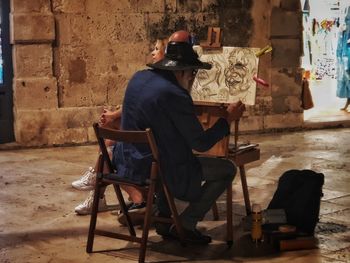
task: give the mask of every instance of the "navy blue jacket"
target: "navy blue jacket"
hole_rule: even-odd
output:
[[[151,127],[159,150],[161,169],[170,190],[176,198],[188,201],[196,200],[201,194],[202,171],[201,166],[192,149],[201,152],[209,150],[217,142],[229,134],[230,128],[226,120],[221,118],[210,128],[204,131],[195,113],[193,102],[189,92],[179,85],[172,72],[160,70],[144,70],[136,73],[129,82],[125,95],[123,105],[121,127],[125,130],[143,130]],[[144,181],[149,175],[151,161],[150,150],[142,145],[127,145],[118,143],[114,149],[113,162],[116,167],[118,175],[137,181]]]

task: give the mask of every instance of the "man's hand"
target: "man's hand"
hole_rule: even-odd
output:
[[[103,127],[119,128],[121,115],[121,109],[119,109],[115,111],[111,111],[107,109],[104,109],[103,112],[100,117],[100,125]]]
[[[226,108],[228,115],[227,113],[227,118],[226,118],[229,124],[230,123],[235,120],[239,120],[241,117],[246,108],[245,109],[245,104],[244,104],[240,101],[236,102],[238,103],[232,103]]]

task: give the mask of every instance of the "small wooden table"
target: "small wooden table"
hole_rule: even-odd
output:
[[[247,182],[245,169],[244,165],[260,159],[260,149],[256,147],[246,151],[230,152],[229,149],[229,136],[227,136],[212,147],[209,151],[202,153],[197,153],[201,155],[226,158],[234,161],[239,169],[245,205],[247,215],[251,214],[251,207]],[[219,118],[227,116],[226,107],[224,104],[216,103],[207,103],[195,102],[196,108],[196,113],[204,129],[209,129]],[[233,237],[232,198],[232,186],[230,185],[227,189],[226,211],[227,217],[227,244],[232,245],[233,241]],[[235,121],[235,148],[237,148],[239,121]],[[213,207],[214,219],[218,220],[218,212],[216,202]]]

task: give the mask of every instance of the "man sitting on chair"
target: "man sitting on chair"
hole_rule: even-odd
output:
[[[186,240],[191,243],[206,244],[211,242],[211,237],[200,233],[196,228],[198,221],[202,220],[217,199],[231,183],[236,173],[236,166],[230,160],[206,157],[196,157],[191,150],[203,152],[208,150],[224,137],[229,135],[231,122],[240,118],[246,106],[240,102],[227,106],[227,117],[219,119],[211,128],[204,130],[197,118],[190,92],[196,74],[199,69],[211,69],[211,64],[200,62],[190,43],[170,41],[167,47],[165,58],[153,64],[148,64],[152,69],[140,71],[133,76],[128,85],[123,102],[121,128],[125,130],[144,130],[151,127],[159,150],[162,175],[175,198],[189,202],[188,206],[179,216],[184,229]],[[150,149],[142,147],[142,145],[134,145],[118,143],[114,149],[113,162],[119,175],[140,182],[145,181],[148,176],[147,172],[151,164]],[[177,237],[176,229],[173,225],[157,223],[156,232],[164,237]],[[156,201],[160,216],[171,216],[164,193],[158,193]],[[180,31],[179,34],[189,35],[184,31]]]

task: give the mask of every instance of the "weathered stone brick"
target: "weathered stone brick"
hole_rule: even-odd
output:
[[[176,4],[177,0],[165,0],[165,11],[166,13],[169,12],[171,13],[176,12]]]
[[[160,37],[170,36],[175,30],[176,32],[175,26],[176,20],[174,19],[184,20],[185,19],[181,16],[177,15],[175,19],[175,16],[172,12],[168,12],[170,13],[162,13],[160,14],[156,13],[152,13],[147,15],[147,25],[149,33],[149,37],[154,41],[156,39]]]
[[[248,116],[250,117],[241,118],[239,128],[240,131],[254,131],[263,130],[263,121],[264,117],[262,116]],[[231,127],[231,132],[234,132],[233,125]]]
[[[149,52],[146,46],[142,43],[132,43],[128,44],[124,43],[120,43],[119,45],[107,45],[102,49],[99,48],[99,44],[94,43],[89,45],[85,47],[85,51],[89,54],[86,58],[86,69],[88,74],[96,74],[96,76],[103,74],[117,73],[121,71],[125,67],[124,64],[133,63],[135,62],[140,64],[144,63],[146,55]]]
[[[207,39],[208,26],[219,26],[219,19],[218,15],[210,13],[200,13],[196,14],[186,13],[182,13],[181,15],[177,14],[149,14],[148,19],[149,34],[151,39],[155,39],[159,37],[170,36],[174,32],[178,30],[186,30],[195,33],[197,41],[203,40],[203,41]]]
[[[51,45],[47,44],[36,44],[34,45],[14,45],[14,74],[15,78],[41,77],[52,77],[52,49]]]
[[[88,139],[88,134],[87,128],[74,128],[72,129],[63,129],[65,130],[59,129],[48,129],[46,132],[48,139],[48,145],[64,145],[69,137],[70,142],[73,143],[78,144],[86,142]]]
[[[247,111],[249,116],[258,115],[267,115],[272,113],[272,97],[270,96],[262,96],[256,98],[256,101],[254,106],[249,106],[247,107]]]
[[[47,129],[41,130],[37,129],[16,131],[16,139],[21,145],[26,146],[47,146],[62,145],[67,144],[67,140],[70,143],[74,143],[78,144],[87,142],[88,137],[87,132],[87,128],[76,128],[72,129]]]
[[[58,106],[57,97],[57,80],[54,78],[29,78],[27,79],[15,79],[14,86],[14,104],[17,109],[34,109],[55,108]]]
[[[285,128],[292,128],[301,127],[303,123],[303,114],[301,113],[289,113],[285,114],[269,115],[264,117],[264,129]]]
[[[115,80],[116,80],[116,75],[114,74],[107,74],[99,76],[97,80],[90,83],[89,85],[92,96],[92,105],[108,105],[108,90],[113,88],[116,85],[118,85]]]
[[[254,1],[254,5],[252,7],[250,11],[251,15],[254,19],[253,28],[252,27],[253,33],[251,36],[250,43],[251,48],[252,47],[257,47],[262,48],[266,46],[266,45],[270,43],[269,27],[270,25],[270,9],[266,7],[269,6],[269,1],[271,0],[261,0],[257,1]],[[263,60],[269,60],[270,62],[270,58],[267,59],[268,55],[263,55],[263,56],[259,58]],[[269,55],[271,54],[270,52]]]
[[[77,14],[84,13],[85,11],[85,1],[77,0],[51,0],[52,2],[53,12],[70,13]]]
[[[202,0],[177,0],[177,11],[180,12],[201,12],[202,10],[201,11]]]
[[[224,30],[223,41],[222,40],[223,45],[228,46],[245,47],[249,46],[249,41],[251,37],[253,28],[253,20],[250,13],[249,9],[239,8],[241,9],[233,8],[226,8],[220,11],[220,19],[219,23],[220,27]]]
[[[11,12],[20,13],[29,13],[36,12],[45,13],[50,12],[51,8],[50,5],[50,1],[52,0],[11,0]]]
[[[86,69],[86,63],[83,59],[79,58],[73,60],[71,60],[69,64],[68,71],[69,69],[69,82],[72,83],[85,83],[86,81],[87,76]]]
[[[281,0],[271,0],[271,7],[276,7],[280,8],[281,4]]]
[[[47,129],[45,122],[46,122],[44,114],[39,110],[28,110],[24,111],[20,110],[15,110],[15,122],[14,129],[15,133],[16,141],[22,145],[43,145],[47,144],[47,136],[45,136],[45,129]]]
[[[98,0],[100,1],[92,0],[85,0],[86,10],[88,14],[105,13],[117,13],[121,12],[124,13],[133,12],[137,12],[137,4],[138,0]]]
[[[106,13],[108,14],[101,13],[97,13],[94,15],[89,15],[90,18],[88,22],[89,27],[89,31],[90,41],[93,43],[99,43],[103,44],[108,43],[117,43],[120,41],[124,43],[133,43],[138,42],[147,41],[147,29],[145,26],[145,19],[143,14],[139,13]]]
[[[104,58],[109,60],[109,66],[116,65],[118,66],[118,72],[123,72],[124,69],[132,65],[132,63],[136,63],[137,68],[144,67],[146,63],[151,61],[145,61],[149,55],[150,51],[145,43],[136,42],[128,43],[123,42],[118,45],[111,46],[111,50],[106,53],[106,55],[109,53],[113,54],[112,59],[106,57]]]
[[[295,69],[291,68],[283,68],[278,70],[276,69],[272,69],[271,72],[272,92],[272,96],[274,97],[292,95],[299,96],[301,92],[301,87],[300,83],[297,82],[298,73]]]
[[[102,107],[85,107],[79,108],[74,107],[70,108],[33,110],[15,110],[15,133],[17,142],[23,145],[29,146],[34,145],[46,145],[63,144],[68,142],[75,143],[82,143],[87,141],[89,137],[93,142],[91,131],[89,131],[90,135],[88,135],[88,128],[92,127],[92,123],[97,121],[102,111]]]
[[[277,97],[273,97],[272,103],[272,107],[273,113],[278,114],[287,113],[289,110],[289,108],[287,104],[286,103],[286,96],[281,96]]]
[[[115,105],[122,104],[123,99],[127,84],[128,84],[128,80],[125,76],[121,74],[117,74],[117,75],[112,77],[107,89],[107,105]]]
[[[58,46],[66,45],[75,46],[83,45],[89,43],[93,36],[89,36],[89,23],[90,19],[86,15],[80,14],[58,14],[55,16],[56,20],[56,37],[57,41],[56,42]]]
[[[69,69],[70,67],[71,61],[80,60],[78,59],[86,61],[87,59],[87,54],[84,46],[73,47],[69,45],[64,45],[59,48],[60,49],[55,49],[55,67],[58,69],[55,72],[58,82],[60,86],[64,86],[69,85],[70,73]]]
[[[92,93],[88,84],[89,83],[70,83],[70,85],[66,85],[66,86],[62,88],[61,102],[61,106],[64,107],[87,107],[93,105]]]
[[[219,5],[219,1],[217,0],[202,0],[202,11],[205,12],[216,12],[218,9]]]
[[[291,112],[296,112],[300,113],[304,111],[303,110],[301,107],[301,100],[300,96],[287,96],[285,102]]]
[[[87,138],[88,136],[87,141],[90,142],[97,142],[96,135],[94,130],[93,127],[87,127]]]
[[[88,127],[92,126],[93,123],[98,121],[103,109],[103,106],[94,106],[92,107],[78,107],[80,108],[75,107],[60,109],[65,115],[63,119],[66,123],[66,127],[71,128],[84,127]],[[54,118],[51,119],[54,121]]]
[[[39,14],[31,13],[20,13],[18,14],[16,13],[11,15],[11,44],[24,43],[39,43],[52,42],[55,38],[55,33],[54,18],[51,13],[37,13]],[[40,28],[40,30],[37,29]]]
[[[156,12],[160,13],[165,11],[165,1],[153,0],[141,0],[143,1],[138,1],[137,7],[137,11],[142,13],[143,12],[148,12],[152,13]]]
[[[302,18],[301,13],[291,12],[278,8],[273,8],[272,11],[271,15],[271,19],[270,26],[271,24],[270,34],[272,38],[278,36],[295,36],[300,37],[302,32]]]
[[[286,10],[293,11],[300,11],[301,9],[301,4],[300,0],[281,0],[281,8]]]
[[[299,67],[300,65],[300,58],[302,54],[301,45],[301,40],[299,39],[272,39],[271,41],[273,48],[272,59],[272,63],[271,65],[274,69],[274,67]]]

